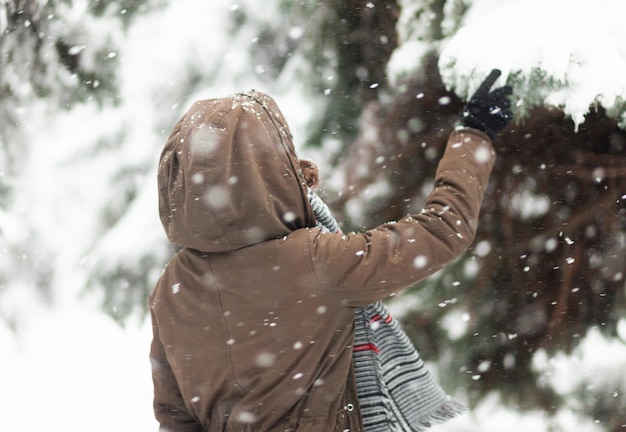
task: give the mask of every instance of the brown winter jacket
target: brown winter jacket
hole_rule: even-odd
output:
[[[434,187],[422,212],[362,233],[341,234],[321,233],[316,226],[288,127],[274,100],[262,93],[254,92],[226,98],[198,101],[175,126],[163,150],[158,175],[161,220],[170,240],[182,247],[167,266],[151,298],[154,335],[151,351],[155,397],[155,413],[163,431],[299,432],[362,431],[353,373],[352,355],[354,308],[385,298],[425,278],[459,256],[473,240],[481,201],[495,157],[488,136],[470,128],[453,132],[438,168]]]

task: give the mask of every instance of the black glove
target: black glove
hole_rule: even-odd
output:
[[[493,140],[498,132],[502,130],[512,118],[513,114],[510,108],[511,103],[509,97],[512,93],[512,88],[507,85],[490,91],[491,87],[501,74],[501,70],[493,69],[489,75],[483,82],[478,89],[466,104],[460,117],[460,124],[464,126],[477,129],[485,133]]]

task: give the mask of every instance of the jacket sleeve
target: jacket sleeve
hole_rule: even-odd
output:
[[[390,222],[363,233],[341,234],[323,234],[313,230],[308,238],[315,273],[323,289],[332,290],[346,306],[362,306],[384,298],[416,283],[434,273],[458,257],[467,249],[474,239],[482,200],[495,159],[495,153],[488,137],[475,129],[462,129],[453,132],[450,136],[443,156],[439,163],[433,188],[421,213],[409,215],[398,222]]]
[[[160,426],[159,430],[162,432],[203,432],[203,429],[189,413],[185,405],[176,381],[166,357],[164,348],[160,340],[157,326],[153,315],[152,317],[153,337],[150,354],[150,359],[152,367],[152,375],[154,386],[154,410],[155,416]]]

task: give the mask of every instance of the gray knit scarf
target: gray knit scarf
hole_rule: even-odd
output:
[[[353,355],[359,403],[365,432],[419,432],[450,419],[464,412],[465,407],[447,395],[435,381],[409,339],[396,320],[391,317],[381,300],[370,305],[359,308],[355,315],[355,338],[353,348]],[[328,207],[314,191],[309,188],[309,199],[315,214],[317,223],[323,232],[339,232],[339,227]]]

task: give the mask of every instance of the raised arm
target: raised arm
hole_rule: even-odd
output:
[[[468,102],[459,120],[460,126],[450,136],[443,156],[439,163],[432,192],[428,196],[424,209],[419,213],[410,215],[397,222],[387,223],[364,233],[340,234],[310,234],[310,246],[314,270],[322,285],[336,292],[342,302],[350,306],[361,306],[383,298],[393,293],[406,288],[429,276],[460,256],[471,244],[476,234],[478,218],[483,197],[495,159],[495,154],[491,142],[493,136],[505,126],[512,116],[508,98],[511,92],[509,86],[489,92],[500,71],[493,71]]]

